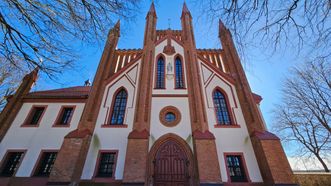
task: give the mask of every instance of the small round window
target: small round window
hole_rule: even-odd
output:
[[[176,117],[174,113],[170,112],[168,112],[167,114],[166,112],[165,119],[167,122],[171,122],[175,121]]]
[[[168,106],[164,108],[160,111],[160,113],[159,117],[162,124],[168,127],[172,127],[177,125],[180,121],[181,119],[181,115],[179,111],[176,107],[170,106]]]

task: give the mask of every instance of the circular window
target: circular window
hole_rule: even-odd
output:
[[[170,112],[168,112],[167,114],[166,112],[165,119],[167,122],[171,122],[175,121],[176,117],[174,113]]]
[[[166,126],[168,127],[172,127],[177,125],[181,119],[181,115],[179,111],[176,107],[172,106],[167,106],[160,111],[160,115],[159,115],[161,123]]]

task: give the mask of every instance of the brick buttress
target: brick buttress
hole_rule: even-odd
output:
[[[127,152],[126,154],[124,171],[123,182],[124,185],[128,184],[129,185],[133,184],[138,185],[144,185],[145,183],[147,159],[148,155],[149,137],[150,126],[151,110],[152,91],[153,73],[153,68],[155,52],[156,28],[156,24],[157,18],[155,8],[153,2],[146,16],[146,23],[142,59],[141,64],[141,68],[139,76],[139,81],[137,96],[136,106],[134,118],[133,128],[131,132],[128,137]]]
[[[296,185],[294,181],[292,171],[278,137],[266,130],[262,119],[255,102],[249,85],[234,44],[230,31],[225,26],[220,19],[219,26],[219,35],[226,60],[228,61],[227,66],[235,81],[235,86],[239,100],[251,139],[255,154],[265,185]]]
[[[188,85],[187,84],[190,112],[193,140],[194,152],[197,164],[197,169],[200,181],[200,185],[221,185],[221,177],[218,157],[216,147],[215,138],[213,134],[209,131],[207,119],[206,114],[205,105],[202,93],[202,86],[200,77],[201,73],[198,67],[198,62],[196,49],[193,30],[191,13],[184,2],[181,18],[182,29],[183,35],[184,51],[184,55],[186,63],[185,68],[186,68]]]
[[[90,145],[91,139],[96,123],[104,92],[105,92],[106,80],[108,77],[112,76],[111,71],[114,67],[115,50],[117,45],[120,34],[120,22],[118,21],[114,27],[109,31],[107,40],[95,77],[85,105],[84,110],[78,125],[78,128],[66,135],[59,151],[48,181],[51,184],[58,184],[63,185],[79,183],[82,172],[87,154]]]

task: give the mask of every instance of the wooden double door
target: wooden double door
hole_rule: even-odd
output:
[[[190,163],[186,154],[183,148],[178,144],[174,141],[170,140],[161,145],[156,154],[155,158],[153,162],[154,166],[154,186],[189,186],[190,175],[189,174],[189,165]]]

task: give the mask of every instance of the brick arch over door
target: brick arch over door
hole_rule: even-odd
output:
[[[160,137],[153,145],[150,150],[148,155],[147,168],[146,181],[147,185],[155,185],[154,181],[156,161],[160,156],[160,151],[162,151],[166,145],[174,146],[180,150],[184,154],[180,156],[184,156],[187,158],[187,162],[188,180],[188,185],[191,186],[200,185],[197,183],[199,183],[196,164],[196,160],[194,157],[191,149],[185,140],[175,134],[169,133]]]

